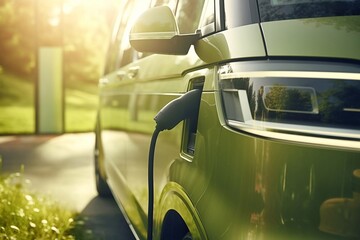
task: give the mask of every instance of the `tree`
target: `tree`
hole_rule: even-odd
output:
[[[27,79],[35,79],[36,67],[36,60],[37,48],[41,46],[62,46],[64,50],[64,70],[65,80],[72,82],[77,81],[89,81],[94,83],[100,75],[109,39],[112,22],[115,18],[120,2],[113,0],[102,1],[98,0],[79,1],[71,0],[3,0],[0,4],[0,50],[2,54],[0,56],[0,65],[6,70],[22,76]]]
[[[24,0],[3,0],[0,6],[0,53],[0,65],[7,71],[15,72],[19,75],[26,76],[32,76],[35,66],[35,50],[34,52],[36,38],[35,33],[34,1]]]
[[[105,58],[106,52],[110,38],[112,23],[115,19],[118,7],[118,3],[109,0],[105,5],[103,1],[95,0],[90,0],[79,4],[73,7],[72,11],[65,15],[64,16],[64,55],[65,63],[64,67],[67,85],[71,86],[75,81],[96,83],[103,69],[103,65]]]

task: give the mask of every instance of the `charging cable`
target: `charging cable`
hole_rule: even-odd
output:
[[[154,119],[156,123],[156,127],[153,133],[150,144],[148,163],[148,227],[147,232],[148,240],[152,240],[153,230],[153,219],[154,197],[154,157],[155,149],[157,138],[160,132],[164,130],[170,130],[183,120],[189,118],[195,117],[198,113],[201,95],[201,89],[194,89],[184,94],[180,97],[173,100],[163,107],[157,114]]]

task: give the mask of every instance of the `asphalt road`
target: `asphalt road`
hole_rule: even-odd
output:
[[[124,218],[113,199],[104,199],[97,196],[94,179],[94,168],[92,155],[94,144],[94,133],[82,133],[80,134],[68,134],[52,136],[4,136],[0,137],[0,155],[2,158],[2,167],[1,171],[4,173],[11,173],[18,172],[23,164],[25,169],[24,174],[26,179],[30,180],[29,188],[37,193],[52,197],[56,201],[68,208],[75,210],[80,213],[80,216],[85,218],[86,228],[92,231],[95,239],[108,240],[134,239],[128,226]]]

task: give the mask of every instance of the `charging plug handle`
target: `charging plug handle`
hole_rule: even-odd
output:
[[[180,97],[173,100],[163,107],[154,118],[156,122],[156,129],[160,131],[166,130],[170,130],[176,126],[180,122],[185,119],[189,118],[194,117],[198,114],[199,105],[202,91],[199,89],[193,89]]]

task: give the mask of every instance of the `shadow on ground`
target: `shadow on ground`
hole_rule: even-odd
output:
[[[88,204],[80,214],[80,217],[86,218],[85,228],[92,230],[93,235],[96,239],[109,240],[128,240],[134,239],[126,221],[113,198],[106,198],[94,197]],[[112,230],[116,229],[116,231]]]

